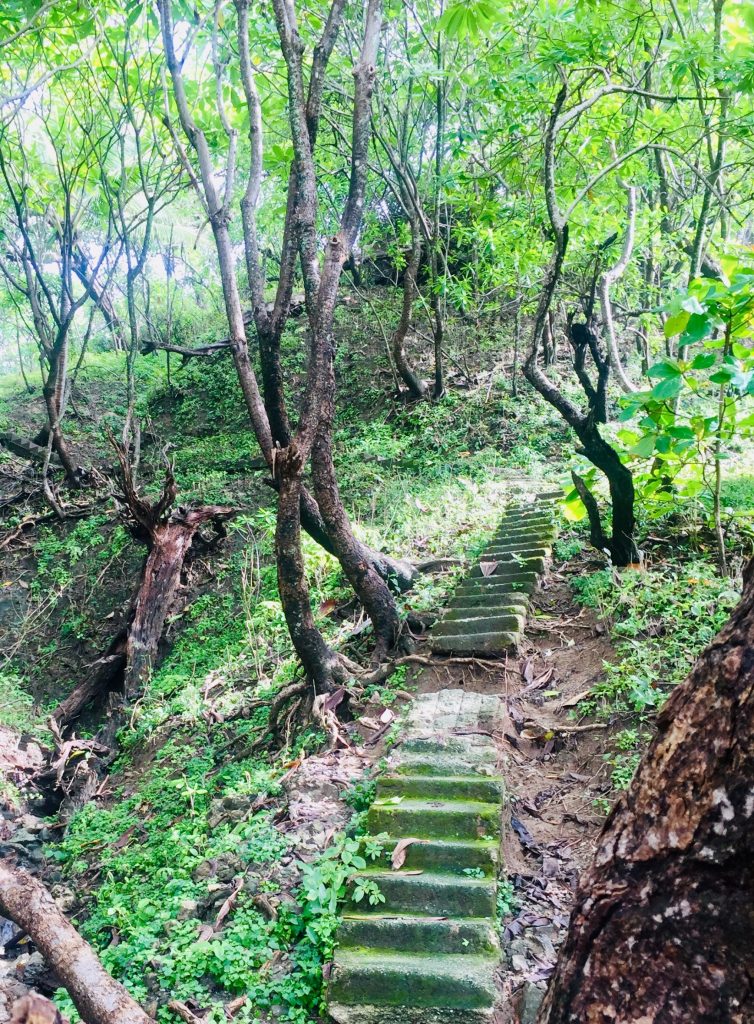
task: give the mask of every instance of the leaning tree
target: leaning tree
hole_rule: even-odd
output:
[[[159,14],[177,118],[197,161],[192,165],[171,121],[171,129],[212,228],[230,333],[230,348],[253,427],[279,496],[276,552],[281,598],[294,647],[318,689],[326,689],[343,676],[341,660],[328,648],[315,624],[310,605],[300,541],[301,525],[338,558],[346,575],[373,622],[379,654],[394,646],[399,634],[399,617],[387,580],[406,585],[413,575],[405,566],[369,550],[355,538],[338,490],[332,451],[335,390],[333,321],[339,279],[357,236],[364,210],[371,122],[371,100],[381,23],[380,6],[370,2],[365,11],[363,39],[353,72],[352,134],[349,183],[337,226],[326,247],[321,266],[318,241],[319,187],[314,158],[328,67],[345,14],[344,0],[332,0],[307,73],[295,5],[289,0],[272,6],[281,55],[293,156],[290,166],[278,281],[272,303],[265,298],[266,282],[257,214],[263,178],[263,121],[257,69],[251,54],[250,0],[236,0],[235,39],[229,39],[230,19],[221,24],[216,6],[208,48],[212,63],[216,120],[212,140],[225,139],[222,187],[218,187],[217,155],[190,104],[183,70],[194,35],[193,31],[179,54],[172,0],[159,0]],[[239,80],[249,126],[248,171],[240,205],[253,327],[256,331],[262,375],[261,391],[254,374],[230,228],[238,169],[238,132],[223,99],[232,61]],[[280,344],[290,308],[297,265],[304,281],[310,336],[306,382],[297,425],[293,427],[286,402]],[[311,459],[315,495],[309,495],[302,478]]]

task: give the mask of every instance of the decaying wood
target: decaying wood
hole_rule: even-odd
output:
[[[592,864],[581,879],[567,939],[539,1019],[540,1024],[606,1024],[621,1021],[644,1021],[662,1024],[748,1024],[754,1017],[754,766],[754,559],[746,570],[743,597],[726,626],[703,653],[686,681],[673,692],[658,719],[656,734],[627,793],[618,801],[601,834]]]
[[[78,933],[58,908],[52,896],[42,884],[22,869],[11,866],[7,859],[0,862],[0,911],[28,934],[65,987],[82,1018],[88,1024],[154,1024],[152,1020],[129,995],[123,986],[107,973],[92,948]],[[32,1005],[19,1006],[20,1019],[31,1023]]]
[[[132,699],[144,682],[154,664],[166,619],[174,604],[183,568],[196,535],[203,525],[211,522],[219,532],[222,523],[236,514],[234,509],[220,506],[170,510],[177,496],[177,486],[171,469],[167,470],[161,496],[154,502],[149,502],[139,494],[134,481],[132,468],[124,449],[112,439],[120,464],[122,493],[127,516],[148,544],[149,550],[139,586],[124,626],[116,635],[103,655],[92,666],[86,677],[54,711],[52,718],[58,730],[67,727],[90,702],[104,693],[122,687],[126,700]]]

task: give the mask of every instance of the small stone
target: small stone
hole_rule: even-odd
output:
[[[536,1024],[536,1020],[544,997],[544,991],[531,982],[526,981],[524,984],[522,991],[519,1013],[520,1024]]]
[[[180,909],[177,916],[177,921],[186,921],[196,917],[199,906],[198,901],[191,899],[186,899],[181,902]]]

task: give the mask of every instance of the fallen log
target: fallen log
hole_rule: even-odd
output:
[[[0,864],[0,912],[27,933],[61,981],[86,1024],[154,1024],[154,1022],[119,983],[104,968],[93,950],[60,911],[48,890],[33,876],[3,860]]]

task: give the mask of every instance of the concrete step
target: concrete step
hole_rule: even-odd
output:
[[[470,634],[504,632],[522,632],[525,622],[525,614],[507,614],[497,615],[478,611],[473,617],[464,619],[445,619],[434,625],[431,632],[432,641],[443,636],[453,636],[461,634]]]
[[[328,1007],[329,1018],[339,1024],[491,1024],[500,1019],[494,1007],[476,1008],[426,1007],[351,1005],[332,1003]]]
[[[477,587],[467,594],[456,592],[446,606],[449,612],[461,607],[472,607],[476,605],[483,605],[491,601],[498,601],[500,607],[517,608],[525,609],[529,603],[529,598],[527,594],[512,590],[498,594],[486,594]]]
[[[453,601],[470,596],[480,596],[488,593],[496,596],[520,594],[524,596],[533,593],[537,585],[537,574],[533,572],[512,571],[506,574],[502,573],[498,569],[498,574],[488,577],[467,577],[459,586],[454,593]]]
[[[448,776],[434,775],[422,775],[394,774],[381,776],[378,782],[376,794],[378,800],[384,797],[399,795],[412,799],[433,799],[456,800],[493,803],[501,801],[504,793],[504,786],[502,778],[461,775],[457,774]]]
[[[433,637],[430,642],[434,653],[479,655],[496,655],[505,653],[517,645],[521,634],[510,632],[495,633],[463,634]]]
[[[383,914],[357,915],[348,913],[344,918],[338,930],[338,941],[339,949],[351,948],[396,950],[463,955],[498,955],[500,947],[497,932],[489,918],[463,918],[443,919],[400,916]]]
[[[367,827],[371,834],[386,833],[393,836],[415,836],[419,838],[467,839],[472,840],[492,837],[499,832],[501,812],[499,804],[469,801],[413,800],[405,799],[395,803],[375,801],[368,812]]]
[[[404,864],[404,870],[419,870],[465,876],[465,872],[483,871],[485,877],[495,876],[499,864],[500,843],[498,838],[482,840],[455,840],[434,839],[412,844],[405,849],[406,858]],[[399,840],[392,838],[384,840],[385,855],[388,859]]]
[[[492,548],[482,552],[475,560],[477,566],[482,562],[498,562],[501,568],[508,568],[530,562],[535,558],[546,558],[551,549],[541,541],[536,544],[527,543],[521,547],[505,548]]]
[[[522,601],[514,602],[507,598],[498,599],[494,595],[481,595],[479,599],[450,607],[442,617],[442,622],[472,618],[487,615],[504,615],[525,616],[528,602]]]
[[[450,754],[426,753],[428,754],[406,752],[402,747],[396,759],[391,758],[391,771],[396,774],[440,776],[459,775],[465,776],[476,774],[483,777],[496,775],[497,752],[493,747],[479,759],[472,759]]]
[[[552,543],[547,537],[543,537],[540,531],[530,536],[522,537],[511,537],[497,538],[479,555],[479,559],[488,557],[491,552],[500,551],[525,551],[529,548],[547,548],[548,550],[552,547]]]
[[[483,879],[440,873],[409,874],[407,868],[403,871],[381,871],[373,870],[360,871],[356,877],[368,880],[376,884],[385,900],[373,908],[378,914],[393,913],[442,917],[474,918],[494,916],[495,910],[496,882],[488,877]],[[363,899],[360,903],[350,905],[349,913],[356,909],[362,913],[369,913],[370,908]]]
[[[543,551],[539,554],[532,556],[527,555],[515,560],[511,557],[508,561],[502,558],[492,559],[485,557],[484,561],[498,561],[500,565],[490,574],[485,578],[495,577],[509,580],[519,578],[520,573],[528,573],[533,574],[534,578],[543,573],[545,566],[545,556],[547,552]],[[484,576],[478,563],[470,571],[469,578],[477,579]]]
[[[536,537],[540,536],[549,537],[555,537],[555,527],[545,522],[537,522],[525,524],[510,523],[502,522],[497,530],[493,533],[493,540],[496,538],[507,538]]]
[[[469,956],[438,956],[431,954],[385,953],[381,949],[338,952],[328,987],[331,1015],[335,1004],[363,1004],[380,1007],[413,1007],[472,1010],[488,1008],[494,1004],[496,957]],[[439,1022],[449,1018],[427,1014],[416,1020]],[[343,1021],[359,1019],[340,1016],[334,1019]],[[384,1014],[379,1020],[387,1023],[391,1018]],[[467,1018],[457,1017],[459,1022]]]

